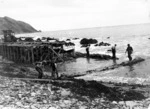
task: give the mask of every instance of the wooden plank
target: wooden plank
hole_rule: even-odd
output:
[[[74,82],[71,80],[75,80],[73,79],[60,79],[62,80],[56,79],[43,79],[29,78],[14,78],[12,79],[17,79],[27,81],[36,81],[43,82],[41,81],[48,82]]]

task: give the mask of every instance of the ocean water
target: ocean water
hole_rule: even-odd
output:
[[[101,80],[102,75],[106,78],[110,76],[111,79],[108,80],[115,81],[125,81],[132,80],[132,78],[135,83],[134,79],[136,79],[136,82],[140,80],[145,81],[145,79],[150,79],[150,67],[149,69],[150,63],[150,24],[141,24],[137,25],[131,25],[123,26],[107,27],[95,28],[81,29],[73,30],[53,31],[43,32],[39,33],[25,34],[19,34],[15,36],[20,37],[34,37],[35,39],[41,37],[52,37],[57,38],[60,40],[65,40],[70,37],[72,43],[73,42],[74,42],[76,46],[75,47],[75,51],[83,52],[84,54],[86,48],[82,48],[80,44],[79,43],[82,38],[94,38],[98,40],[98,42],[106,42],[111,44],[112,45],[117,44],[117,57],[120,59],[116,62],[119,63],[125,61],[129,61],[125,53],[126,48],[128,43],[132,46],[134,50],[133,54],[133,58],[140,57],[144,58],[146,61],[143,62],[129,67],[125,67],[106,72],[97,72],[93,74],[82,77],[85,79],[89,78],[87,79]],[[69,73],[69,74],[73,73],[77,73],[84,72],[88,70],[99,68],[103,68],[105,66],[109,66],[115,64],[111,61],[113,60],[105,61],[96,60],[92,59],[88,60],[83,58],[79,58],[71,62],[67,62],[61,65],[59,65],[59,72],[64,73]],[[112,47],[110,46],[106,46],[96,47],[92,44],[90,48],[90,53],[108,54],[111,55],[111,53],[107,51]],[[80,38],[76,40],[72,38]],[[102,80],[106,80],[103,77]]]
[[[101,41],[109,43],[113,45],[113,44],[117,44],[117,49],[118,56],[122,55],[125,51],[127,45],[129,42],[134,49],[134,55],[136,56],[140,55],[149,56],[150,52],[150,50],[148,49],[150,46],[150,39],[147,38],[150,38],[150,24],[138,24],[140,25],[136,25],[118,26],[110,27],[92,28],[82,29],[72,30],[54,31],[41,32],[37,33],[27,34],[19,34],[15,36],[20,37],[34,37],[35,39],[41,37],[52,37],[57,38],[61,40],[65,40],[67,38],[71,38],[69,39],[76,38],[81,38],[78,40],[72,40],[76,45],[76,51],[79,51],[84,52],[84,49],[80,47],[79,41],[83,38],[94,38],[101,42]],[[109,47],[94,47],[92,44],[90,49],[91,53],[108,53],[107,50],[111,48]],[[106,37],[110,37],[109,39]]]

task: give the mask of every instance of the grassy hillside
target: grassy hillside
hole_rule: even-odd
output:
[[[28,33],[37,32],[37,30],[35,29],[30,25],[24,22],[15,20],[11,18],[7,17],[0,17],[0,34],[2,34],[2,30],[9,30],[7,29],[12,30],[16,33]]]

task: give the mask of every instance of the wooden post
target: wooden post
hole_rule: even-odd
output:
[[[31,55],[32,63],[36,62],[35,61],[34,58],[34,54],[33,47],[31,49]]]
[[[28,57],[28,63],[30,63],[30,48],[28,46],[28,55],[27,53]]]
[[[15,46],[16,48],[16,59],[15,59],[17,63],[18,61],[18,56],[19,58],[18,54],[19,56],[18,47],[19,46]]]
[[[13,59],[12,47],[10,45],[10,57],[11,55],[10,60],[14,60]]]
[[[12,61],[14,61],[15,60],[14,55],[14,46],[11,46],[12,50]]]
[[[7,51],[6,49],[7,54],[7,58],[9,61],[9,46],[7,46]]]
[[[19,56],[18,54],[19,58],[18,56],[18,61],[20,64],[21,60],[21,57],[22,59],[21,54],[21,47],[19,45],[18,48]]]
[[[6,48],[6,58],[8,58],[8,54],[7,49],[8,51],[8,45]]]
[[[16,58],[17,60],[16,56],[17,58],[16,54],[17,56],[16,51],[16,46],[13,46],[14,50],[14,62],[16,62]]]
[[[2,45],[2,55],[4,58],[4,45]]]
[[[5,46],[7,45],[4,45],[4,55],[5,59],[6,57],[5,53],[6,54],[5,48],[7,48]]]
[[[29,48],[29,63],[32,63],[32,57],[31,52],[31,48]]]
[[[22,64],[23,60],[22,51],[22,45],[20,48],[20,61]]]

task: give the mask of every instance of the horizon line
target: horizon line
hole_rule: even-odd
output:
[[[41,32],[51,32],[64,31],[77,30],[91,29],[94,28],[108,28],[113,27],[126,26],[137,25],[141,25],[150,24],[150,22],[146,23],[142,23],[132,24],[123,24],[119,25],[105,26],[93,27],[81,28],[67,29],[55,30],[51,30],[53,31],[49,30],[43,31],[41,29]]]

